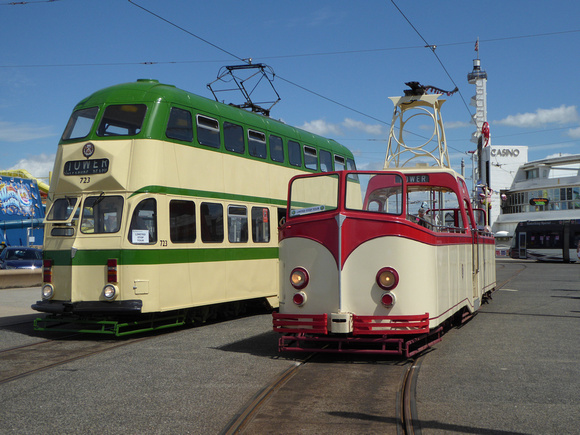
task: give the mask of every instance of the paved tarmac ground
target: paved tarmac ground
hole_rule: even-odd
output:
[[[200,327],[174,331],[0,385],[0,433],[58,434],[217,434],[262,389],[295,363],[291,355],[278,355],[270,315],[260,315]],[[547,264],[500,259],[497,264],[498,284],[521,269],[519,274],[494,294],[492,303],[483,306],[479,314],[460,329],[453,329],[422,360],[417,381],[417,414],[424,434],[580,434],[580,346],[580,264]],[[0,350],[41,339],[34,332],[21,333],[5,326],[16,319],[34,319],[29,306],[37,300],[40,291],[35,289],[0,290]]]
[[[522,270],[516,277],[493,295],[493,301],[483,306],[478,315],[460,329],[450,331],[424,359],[420,367],[417,383],[417,408],[423,434],[580,434],[580,264],[542,263],[506,259],[497,261],[497,282],[502,283],[513,271]]]

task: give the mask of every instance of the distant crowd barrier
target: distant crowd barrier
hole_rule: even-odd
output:
[[[0,270],[0,289],[8,288],[31,287],[40,286],[42,283],[42,269],[33,269],[35,270],[22,269]]]

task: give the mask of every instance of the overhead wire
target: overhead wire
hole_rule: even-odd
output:
[[[421,38],[425,44],[425,48],[429,48],[432,52],[447,75],[453,84],[457,89],[463,103],[471,118],[473,114],[470,110],[459,88],[445,66],[442,61],[437,54],[436,51],[437,46],[428,43],[427,41],[411,22],[397,5],[394,0],[390,0],[391,2],[403,17],[409,24],[417,34]]]
[[[127,0],[132,4],[152,15],[192,36],[205,43],[245,63],[250,63],[248,60],[236,55],[225,49],[185,29],[140,5],[139,5],[132,0]],[[381,123],[390,126],[388,122],[364,113],[345,104],[339,102],[307,88],[276,74],[275,77],[291,85],[299,88],[316,96],[338,105],[344,108]]]
[[[274,59],[300,57],[337,55],[413,49],[428,48],[432,51],[441,66],[453,84],[459,89],[440,58],[435,51],[437,47],[454,46],[458,45],[473,44],[473,41],[467,42],[441,43],[436,45],[430,44],[406,16],[393,0],[392,3],[425,44],[424,46],[412,46],[385,48],[329,52],[307,53],[291,55],[262,56],[258,59]],[[190,60],[186,61],[157,61],[127,62],[60,64],[0,65],[0,68],[28,68],[61,67],[108,66],[139,65],[181,64],[190,63],[222,63],[226,60]],[[228,55],[244,63],[249,63],[247,60],[211,42],[142,6],[131,0],[127,0],[133,5],[174,27]],[[283,77],[276,75],[278,79],[309,93],[346,109],[390,127],[390,123],[363,112],[305,87]],[[579,33],[580,29],[574,29],[555,32],[551,32],[486,39],[480,39],[480,42],[493,42],[518,39],[550,36],[574,33]],[[0,6],[7,6],[24,5],[30,3],[49,3],[61,0],[32,0],[27,1],[0,3]],[[472,115],[460,90],[459,94],[470,116]],[[529,131],[510,135],[496,136],[496,138],[526,134],[531,134]],[[416,136],[423,138],[423,136],[417,134]]]

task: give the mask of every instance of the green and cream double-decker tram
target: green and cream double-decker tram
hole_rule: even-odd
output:
[[[76,329],[118,334],[181,324],[188,318],[205,318],[216,311],[236,309],[244,302],[268,301],[276,307],[278,298],[278,221],[285,213],[287,186],[291,177],[304,172],[326,172],[355,168],[352,153],[336,142],[235,107],[222,104],[152,80],[140,80],[103,89],[81,101],[74,109],[59,144],[49,194],[50,208],[45,221],[43,296],[32,308],[51,315],[35,320],[36,329],[69,329],[62,324],[73,322]]]

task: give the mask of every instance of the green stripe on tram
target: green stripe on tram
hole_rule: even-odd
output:
[[[165,264],[179,264],[213,262],[257,260],[278,259],[278,247],[265,247],[263,248],[203,248],[181,249],[149,249],[85,250],[78,250],[72,259],[70,251],[44,251],[44,258],[53,260],[53,266],[85,266],[106,265],[108,259],[116,258],[119,265],[142,265]]]
[[[225,200],[256,203],[281,206],[286,206],[286,200],[281,200],[263,197],[236,194],[221,192],[199,190],[152,185],[143,187],[132,193],[130,197],[140,194],[147,193],[156,193],[176,195],[196,197]]]

